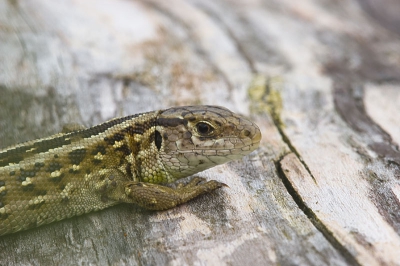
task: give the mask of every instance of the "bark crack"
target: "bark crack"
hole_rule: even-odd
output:
[[[290,194],[297,205],[303,212],[307,217],[310,221],[316,228],[327,240],[345,259],[350,265],[361,265],[345,246],[342,245],[334,236],[332,231],[330,231],[305,202],[292,185],[288,178],[286,176],[282,168],[281,162],[285,156],[285,155],[278,159],[275,163],[275,168],[276,166],[278,176],[282,181],[289,194]]]
[[[264,82],[260,82],[259,85],[263,84],[262,93],[258,92],[258,96],[254,97],[252,90],[255,90],[256,86],[250,88],[249,93],[253,100],[262,106],[258,106],[259,111],[266,110],[270,113],[272,120],[284,142],[290,150],[299,160],[313,180],[317,184],[316,180],[308,166],[302,159],[299,153],[292,143],[290,139],[284,131],[284,125],[281,119],[282,101],[279,91],[272,84],[271,80],[268,81],[264,76]],[[344,245],[342,245],[329,229],[317,216],[309,206],[306,203],[301,196],[296,190],[282,169],[281,161],[284,159],[287,154],[283,154],[275,163],[278,177],[281,179],[285,187],[299,208],[307,217],[315,227],[327,240],[344,258],[350,265],[361,265],[358,261]],[[261,85],[257,88],[260,89]]]

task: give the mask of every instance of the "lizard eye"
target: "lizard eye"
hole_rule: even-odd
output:
[[[210,125],[208,124],[203,122],[199,122],[196,126],[198,132],[203,135],[206,135],[212,132],[215,129]]]

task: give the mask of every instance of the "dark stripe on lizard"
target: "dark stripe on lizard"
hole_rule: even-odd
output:
[[[187,125],[188,121],[186,119],[178,118],[158,118],[156,122],[156,124],[160,126],[171,127],[175,127],[179,125]]]
[[[1,153],[0,154],[0,167],[6,166],[12,163],[16,164],[28,157],[39,153],[46,152],[51,149],[53,149],[67,145],[71,144],[72,142],[80,139],[89,138],[97,135],[118,124],[131,119],[142,114],[137,114],[121,118],[114,119],[102,124],[86,129],[65,134],[61,136],[49,139],[39,140],[32,144],[31,145],[21,146],[9,149]],[[144,127],[140,125],[135,125],[135,128],[131,127],[127,127],[126,132],[129,134],[143,134]]]

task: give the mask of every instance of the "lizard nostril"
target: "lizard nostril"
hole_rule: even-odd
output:
[[[251,132],[248,130],[243,130],[242,134],[247,137],[250,136]]]

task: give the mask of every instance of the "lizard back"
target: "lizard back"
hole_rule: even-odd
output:
[[[137,154],[140,150],[149,149],[143,146],[149,143],[142,138],[149,139],[149,129],[153,127],[158,112],[150,112],[111,120],[105,123],[83,130],[63,134],[63,133],[13,146],[0,152],[0,235],[10,231],[15,231],[34,227],[73,216],[101,209],[119,203],[115,200],[109,198],[102,191],[103,179],[113,177],[107,174],[109,169],[117,169],[131,179],[124,180],[111,180],[111,182],[132,181],[138,176],[135,172],[138,168]]]

